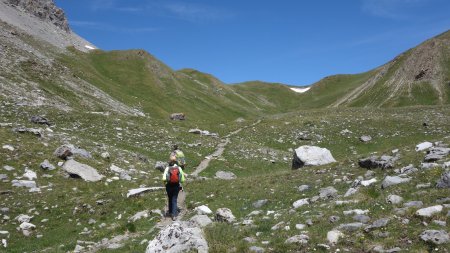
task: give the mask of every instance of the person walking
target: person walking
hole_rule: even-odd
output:
[[[170,154],[170,158],[175,157],[176,160],[179,166],[184,170],[185,170],[186,165],[186,161],[184,153],[181,149],[180,150],[177,144],[176,143],[173,147],[172,151]]]
[[[182,190],[181,183],[185,182],[185,177],[182,168],[178,164],[175,158],[171,157],[169,164],[165,169],[163,175],[162,179],[165,185],[168,198],[168,213],[174,222],[178,214],[178,210],[177,203],[179,191]]]

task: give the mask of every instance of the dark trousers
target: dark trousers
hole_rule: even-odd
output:
[[[180,186],[179,184],[173,185],[167,184],[166,186],[166,190],[168,197],[168,201],[169,213],[172,217],[176,217],[178,215],[177,202],[178,195],[180,190]]]

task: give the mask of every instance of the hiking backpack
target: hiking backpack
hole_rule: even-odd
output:
[[[168,174],[167,172],[166,179],[167,183],[172,184],[179,184],[181,180],[180,181],[181,177],[180,168],[177,166],[171,166],[173,167],[169,167]]]

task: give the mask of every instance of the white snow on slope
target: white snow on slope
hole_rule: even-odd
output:
[[[311,87],[301,88],[291,88],[293,87],[289,88],[295,92],[299,93],[303,93],[309,90],[310,88]]]

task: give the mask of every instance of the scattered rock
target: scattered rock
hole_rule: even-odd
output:
[[[230,209],[226,208],[219,208],[216,212],[215,219],[216,221],[221,222],[231,223],[235,221],[235,218]]]
[[[360,167],[369,169],[378,168],[386,169],[391,168],[393,167],[395,162],[398,158],[396,157],[384,155],[380,157],[376,156],[367,157],[369,158],[360,159],[358,163]]]
[[[85,150],[74,146],[75,145],[70,144],[66,144],[59,147],[54,151],[54,155],[59,158],[65,160],[74,155],[76,155],[80,156],[84,158],[88,158],[88,159],[92,158],[92,156],[89,152]]]
[[[96,169],[95,169],[88,165],[77,162],[74,160],[67,160],[64,164],[62,168],[62,169],[68,173],[72,176],[79,177],[83,179],[88,182],[93,182],[100,181],[104,176],[99,174]]]
[[[186,252],[195,251],[199,253],[208,253],[208,245],[206,240],[201,229],[197,227],[193,227],[189,226],[189,223],[183,222],[174,222],[163,229],[159,233],[152,241],[150,241],[146,250],[146,253],[158,253],[169,252],[173,253],[180,252]]]
[[[213,223],[213,221],[206,215],[195,215],[189,220],[192,222],[197,226],[201,228],[206,227],[208,225]]]
[[[30,119],[31,122],[34,123],[39,124],[43,124],[49,126],[51,125],[49,121],[45,118],[41,116],[32,116]]]
[[[422,151],[430,148],[434,145],[430,142],[425,142],[421,143],[417,145],[416,144],[415,151],[419,152],[417,151]]]
[[[164,172],[165,168],[169,165],[168,164],[167,162],[157,161],[155,165],[155,169],[161,171],[159,172]]]
[[[424,159],[425,162],[434,162],[440,160],[444,158],[450,154],[450,148],[438,147],[432,147],[427,153],[427,154]]]
[[[8,145],[3,145],[2,148],[5,149],[10,150],[8,151],[13,151],[16,149],[11,145],[10,145],[6,144]]]
[[[341,237],[345,236],[344,235],[341,231],[337,230],[332,230],[327,233],[327,238],[328,242],[332,245],[336,245]]]
[[[13,180],[12,181],[11,180],[12,186],[17,187],[36,188],[36,183],[35,181],[27,180]]]
[[[375,221],[370,225],[365,227],[364,230],[366,232],[368,232],[372,230],[373,229],[375,229],[387,226],[390,220],[389,218],[383,218]]]
[[[310,186],[308,185],[302,185],[298,187],[298,191],[301,192],[306,191],[310,189]]]
[[[41,133],[43,132],[42,129],[31,128],[19,127],[18,128],[14,128],[13,130],[14,132],[23,133],[30,133],[39,137],[42,137],[43,134]]]
[[[349,232],[353,232],[358,230],[364,226],[364,224],[362,223],[356,222],[358,223],[352,223],[342,224],[337,227],[338,230],[341,230]]]
[[[359,140],[365,143],[369,142],[373,139],[372,138],[371,136],[362,136],[358,139],[361,139]]]
[[[304,205],[309,205],[309,198],[304,198],[306,199],[301,199],[296,201],[293,203],[293,207],[296,209]]]
[[[320,189],[319,193],[319,197],[324,200],[331,199],[335,198],[337,195],[337,190],[333,187],[328,187]]]
[[[255,246],[251,246],[249,249],[249,252],[258,253],[263,253],[265,252],[264,248],[259,247]]]
[[[212,212],[209,207],[208,207],[204,205],[200,206],[199,206],[194,209],[196,211],[198,215],[207,215],[212,214]]]
[[[128,190],[127,197],[127,198],[140,195],[141,194],[147,192],[151,192],[160,190],[164,190],[166,188],[164,187],[148,187],[146,188],[140,188]]]
[[[300,168],[304,166],[314,166],[327,164],[331,163],[336,162],[331,153],[328,149],[315,146],[309,146],[305,145],[295,149],[294,156],[292,163],[292,169],[296,169]]]
[[[447,171],[442,174],[440,179],[437,181],[436,186],[438,188],[450,188],[450,171]]]
[[[232,180],[237,178],[235,174],[231,172],[221,171],[217,171],[215,175],[215,179],[216,178],[224,180]]]
[[[298,244],[302,245],[307,244],[309,240],[309,236],[304,234],[300,234],[302,235],[296,235],[287,239],[285,242],[287,244]]]
[[[420,209],[416,211],[416,215],[424,217],[430,217],[435,214],[438,213],[439,213],[443,210],[443,206],[441,205],[435,205],[437,206],[433,206],[425,208]]]
[[[134,222],[143,218],[148,218],[149,214],[148,210],[143,210],[145,211],[141,211],[137,213],[128,219],[129,221]]]
[[[42,169],[47,170],[54,170],[55,168],[55,166],[50,163],[46,158],[44,161],[44,162],[41,163],[40,166]]]
[[[448,233],[444,230],[427,230],[423,232],[422,232],[420,236],[420,238],[424,241],[439,245],[440,244],[445,244],[450,242],[450,238]]]
[[[391,186],[403,183],[409,182],[412,179],[410,178],[405,178],[397,176],[386,176],[382,183],[382,188],[384,189]]]
[[[185,114],[183,113],[173,113],[170,115],[170,119],[173,120],[185,120]]]
[[[264,200],[259,200],[255,202],[251,205],[254,205],[252,206],[256,208],[260,208],[269,202],[268,201],[267,199],[266,199],[262,199]]]
[[[399,204],[403,202],[403,198],[401,196],[395,195],[389,195],[386,199],[387,202],[393,204]]]

